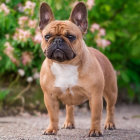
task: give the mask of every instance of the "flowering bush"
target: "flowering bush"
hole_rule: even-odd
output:
[[[118,80],[119,88],[127,91],[128,96],[131,100],[136,99],[140,101],[140,76],[139,78],[140,70],[140,61],[139,57],[140,51],[140,46],[139,35],[138,31],[140,27],[139,19],[140,17],[138,13],[140,4],[140,0],[139,2],[135,0],[119,1],[114,2],[114,0],[84,0],[87,6],[88,10],[88,14],[89,28],[87,33],[84,38],[88,46],[96,48],[105,53],[112,62],[118,76]],[[40,43],[42,38],[38,26],[38,22],[39,6],[41,1],[33,0],[30,1],[26,0],[20,0],[16,1],[8,0],[1,0],[0,5],[0,75],[4,75],[6,73],[13,73],[17,74],[26,79],[26,81],[30,83],[35,80],[39,79],[39,72],[44,56],[40,47]],[[68,19],[70,11],[77,1],[73,0],[70,1],[66,0],[46,0],[52,8],[54,12],[56,19]]]
[[[12,6],[10,1],[2,1],[4,2],[0,4],[0,19],[1,19],[0,23],[1,27],[0,28],[2,32],[0,34],[1,40],[0,44],[1,46],[0,51],[1,62],[2,62],[0,66],[0,72],[3,74],[9,71],[10,72],[15,72],[15,73],[22,69],[22,70],[27,78],[27,82],[32,80],[28,80],[31,76],[32,77],[32,79],[34,74],[39,73],[40,66],[42,61],[43,61],[43,56],[40,47],[40,45],[42,37],[38,27],[38,20],[37,15],[35,12],[35,8],[36,4],[35,2],[27,1],[16,3]]]

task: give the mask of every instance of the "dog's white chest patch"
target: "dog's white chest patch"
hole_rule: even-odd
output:
[[[61,89],[64,93],[66,89],[69,88],[70,88],[76,85],[78,81],[78,73],[77,66],[66,64],[62,64],[54,63],[54,61],[51,67],[51,70],[53,74],[55,77],[55,81],[54,86],[57,87],[61,88]]]

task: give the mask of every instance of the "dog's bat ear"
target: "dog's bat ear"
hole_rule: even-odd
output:
[[[40,7],[40,20],[39,24],[40,30],[43,30],[45,26],[49,23],[54,20],[54,16],[52,11],[50,7],[47,3],[43,2]]]
[[[86,33],[88,27],[87,16],[87,12],[86,5],[82,2],[78,2],[78,4],[76,4],[76,5],[73,9],[70,16],[69,20],[76,24],[80,29],[81,29],[82,33]]]

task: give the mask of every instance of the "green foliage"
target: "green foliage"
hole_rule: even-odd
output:
[[[4,90],[0,91],[0,101],[3,101],[9,93],[9,90]]]
[[[135,100],[140,102],[140,48],[140,1],[136,0],[122,0],[118,1],[110,0],[95,0],[92,8],[88,10],[88,18],[89,26],[88,31],[84,38],[87,45],[98,49],[104,53],[111,61],[118,75],[118,81],[119,91],[121,95],[121,90],[126,89],[127,95],[131,102]],[[18,22],[20,17],[27,16],[31,20],[36,19],[38,22],[39,12],[39,7],[40,3],[45,0],[32,0],[36,5],[33,14],[31,14],[31,11],[21,12],[17,9],[21,6],[19,5],[25,6],[26,0],[12,0],[7,3],[3,0],[1,2],[5,2],[9,9],[10,9],[10,13],[5,16],[4,11],[0,12],[0,75],[3,75],[8,72],[17,73],[19,68],[25,70],[25,77],[32,76],[36,70],[38,73],[44,58],[43,54],[40,47],[40,43],[35,43],[32,38],[36,35],[37,31],[37,25],[34,29],[28,26],[23,28],[25,30],[30,30],[31,35],[26,41],[22,41],[13,39],[13,37],[16,31],[16,28],[21,28]],[[57,20],[65,20],[69,18],[70,12],[72,8],[72,4],[76,1],[74,0],[69,1],[67,0],[47,0],[46,2],[50,5],[52,9]],[[14,49],[13,55],[16,60],[18,60],[18,64],[16,63],[4,53],[5,47],[5,42],[9,42]],[[23,62],[23,52],[29,52],[31,61],[25,65]],[[97,24],[101,27],[95,31],[91,30],[92,26],[95,22]],[[99,36],[99,32],[102,27],[106,31],[105,35]],[[98,39],[101,41],[111,41],[104,46],[101,42],[96,43]],[[87,0],[84,0],[84,2],[88,5]],[[9,37],[5,37],[8,33]]]

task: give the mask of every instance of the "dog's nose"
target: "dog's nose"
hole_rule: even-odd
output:
[[[56,37],[54,40],[55,43],[58,44],[62,43],[64,41],[63,38],[59,37]]]

